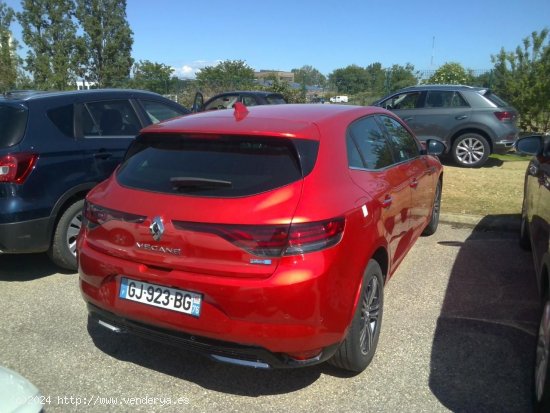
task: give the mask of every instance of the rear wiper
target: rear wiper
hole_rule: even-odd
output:
[[[213,188],[223,188],[232,187],[232,182],[230,181],[215,179],[204,178],[194,177],[173,177],[169,179],[174,189],[184,189],[188,188],[190,189]]]

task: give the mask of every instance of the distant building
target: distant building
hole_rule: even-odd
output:
[[[255,72],[255,76],[257,80],[261,82],[266,80],[270,80],[274,78],[280,81],[288,82],[290,83],[294,82],[294,73],[290,72],[270,70],[260,70],[259,72]]]

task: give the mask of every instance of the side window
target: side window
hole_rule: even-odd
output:
[[[84,136],[123,136],[136,135],[142,127],[129,101],[125,100],[117,100],[115,101],[107,101],[93,102],[85,104],[83,110],[82,125]]]
[[[387,100],[383,102],[381,106],[387,109],[393,110],[414,109],[418,107],[420,100],[421,92],[410,92],[406,93],[402,93],[394,96]]]
[[[162,103],[153,101],[141,100],[141,102],[151,122],[155,124],[161,121],[179,116],[185,114],[185,112],[179,111],[169,106]]]
[[[429,108],[437,108],[441,107],[445,108],[458,107],[468,107],[467,103],[464,99],[458,92],[450,91],[429,91],[427,94],[425,106]]]
[[[371,116],[358,120],[351,124],[348,130],[347,143],[348,162],[350,167],[355,167],[369,169],[381,169],[391,165],[393,161],[391,150],[385,137],[375,118]]]
[[[388,135],[397,162],[402,162],[416,157],[420,154],[417,142],[413,136],[395,119],[385,116],[380,116]]]
[[[74,108],[73,104],[72,104],[52,109],[47,112],[48,117],[57,128],[64,134],[69,137],[74,137]]]
[[[205,110],[210,110],[225,109],[232,108],[234,104],[234,103],[238,101],[238,95],[225,95],[217,98],[205,106]]]
[[[257,104],[257,102],[255,98],[251,96],[243,96],[242,99],[243,104],[246,106],[256,106]]]

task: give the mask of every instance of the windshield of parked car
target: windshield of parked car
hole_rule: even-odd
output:
[[[22,104],[15,104],[7,102],[0,102],[0,148],[10,147],[17,144],[21,141],[25,130],[28,114],[27,108]]]
[[[317,141],[293,140],[274,138],[259,138],[249,136],[201,138],[167,135],[143,136],[138,137],[131,146],[122,165],[117,174],[117,180],[122,185],[133,188],[172,194],[191,194],[201,196],[232,197],[253,195],[284,186],[302,179],[304,172],[310,171],[316,157],[318,145]]]

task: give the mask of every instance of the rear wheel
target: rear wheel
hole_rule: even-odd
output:
[[[490,148],[486,139],[481,135],[474,133],[465,133],[457,138],[453,144],[452,149],[452,155],[455,162],[459,166],[473,168],[481,167],[486,162],[490,152]]]
[[[82,224],[82,213],[84,200],[78,200],[67,208],[60,218],[55,229],[52,244],[48,252],[48,254],[55,264],[65,269],[73,271],[77,271],[76,248],[76,240]]]
[[[378,263],[374,260],[370,260],[363,277],[363,281],[359,301],[347,335],[334,356],[330,359],[330,363],[339,368],[354,372],[361,372],[369,365],[373,358],[375,353],[379,337],[383,312],[383,277],[381,269]]]
[[[437,229],[439,221],[441,201],[442,185],[441,179],[440,181],[439,179],[436,189],[432,211],[431,217],[430,221],[424,230],[422,235],[431,235],[435,233]]]

